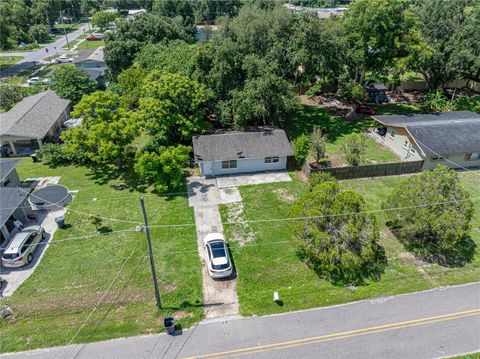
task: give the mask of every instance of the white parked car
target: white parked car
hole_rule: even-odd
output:
[[[69,57],[65,55],[62,55],[56,59],[57,63],[73,63],[73,61],[74,59]]]
[[[222,233],[211,233],[204,237],[205,248],[207,255],[207,260],[208,272],[211,277],[215,279],[220,278],[228,278],[233,274],[233,270],[229,253],[225,238]]]
[[[39,84],[43,84],[48,83],[48,80],[40,77],[32,77],[28,79],[27,82],[30,85]]]
[[[20,232],[16,234],[6,248],[1,258],[1,262],[4,267],[20,267],[33,261],[33,253],[39,244],[45,237],[45,233],[44,228],[38,225],[33,225],[23,228]]]

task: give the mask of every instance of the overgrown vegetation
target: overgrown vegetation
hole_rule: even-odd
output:
[[[361,195],[352,190],[341,191],[339,184],[334,180],[324,181],[312,188],[310,192],[299,199],[292,209],[292,217],[306,219],[301,221],[294,221],[293,236],[301,248],[301,255],[315,272],[336,284],[357,284],[362,283],[367,279],[373,279],[378,280],[386,264],[386,259],[383,248],[379,244],[379,232],[375,217],[371,214],[363,213],[365,209],[365,203]]]
[[[409,178],[392,192],[381,207],[386,210],[387,224],[394,235],[405,245],[406,249],[413,252],[429,261],[436,261],[442,264],[464,264],[472,259],[475,246],[469,235],[471,228],[471,220],[473,216],[473,205],[468,192],[461,186],[459,175],[453,170],[440,165],[434,169]]]

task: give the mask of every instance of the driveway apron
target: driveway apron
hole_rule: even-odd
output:
[[[220,193],[217,184],[216,179],[207,179],[200,177],[191,177],[188,182],[189,204],[194,210],[199,255],[203,263],[202,277],[203,281],[204,311],[205,318],[208,319],[236,315],[238,314],[238,300],[236,292],[237,280],[236,278],[225,280],[213,280],[208,274],[205,255],[206,256],[203,238],[209,233],[216,232],[223,233],[223,228],[220,214],[218,206],[221,201]]]

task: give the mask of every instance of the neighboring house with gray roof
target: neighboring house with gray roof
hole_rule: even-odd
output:
[[[15,187],[20,185],[20,180],[16,170],[16,167],[20,160],[0,160],[0,187]],[[3,207],[3,202],[2,205]]]
[[[96,49],[84,50],[80,52],[78,57],[74,60],[74,64],[79,67],[87,69],[101,69],[105,71],[107,67],[104,60],[104,47],[100,47]]]
[[[9,144],[12,155],[26,155],[30,154],[36,149],[42,147],[44,138],[55,136],[62,124],[69,116],[69,111],[70,101],[61,98],[53,91],[49,90],[28,97],[24,99],[7,112],[0,114],[0,142],[2,145]]]
[[[257,129],[246,132],[227,132],[194,136],[193,141],[194,154],[195,162],[199,164],[200,170],[202,176],[214,176],[230,174],[282,170],[287,168],[287,157],[293,156],[293,150],[284,131],[279,129]]]
[[[30,207],[26,199],[28,195],[28,190],[16,188],[22,185],[16,171],[16,167],[20,160],[0,160],[0,243],[1,243],[5,240],[10,240],[12,231],[15,229],[13,223],[16,218],[24,223],[26,222],[26,213]]]
[[[1,200],[0,213],[0,243],[6,240],[10,240],[15,229],[14,220],[20,220],[24,225],[27,221],[27,211],[31,208],[28,203],[27,199],[29,192],[25,189],[14,187],[0,187],[0,196]]]
[[[383,115],[371,116],[386,127],[386,133],[382,137],[385,145],[403,159],[408,161],[417,160],[425,160],[423,169],[432,169],[440,163],[453,168],[470,167],[480,166],[480,114],[468,111],[454,111],[439,113],[426,113],[399,115]]]

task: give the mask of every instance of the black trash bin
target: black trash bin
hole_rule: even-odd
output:
[[[39,159],[37,155],[35,154],[33,154],[29,157],[31,157],[32,161],[36,163],[37,162],[39,162]]]
[[[60,216],[55,218],[55,222],[57,223],[58,228],[63,228],[64,226],[65,218],[64,216]]]
[[[174,318],[172,317],[168,317],[164,318],[164,326],[166,330],[167,334],[172,335],[175,333],[175,329]]]

